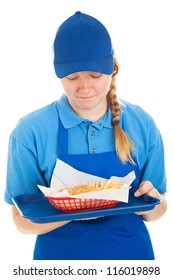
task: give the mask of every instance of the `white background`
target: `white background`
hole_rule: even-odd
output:
[[[173,127],[172,123],[173,115],[171,98],[173,93],[172,77],[173,73],[173,53],[172,30],[173,22],[171,0],[113,0],[75,0],[71,1],[63,0],[30,0],[26,1],[22,0],[1,1],[0,8],[0,95],[0,180],[1,185],[0,192],[0,214],[1,228],[0,232],[1,246],[1,256],[6,264],[31,261],[35,236],[23,235],[16,230],[11,218],[11,207],[3,202],[5,186],[6,160],[9,134],[16,124],[19,118],[26,114],[55,100],[63,93],[58,80],[54,74],[52,46],[57,28],[64,20],[78,10],[92,15],[101,21],[107,28],[112,38],[116,55],[120,65],[120,70],[117,80],[118,96],[141,106],[152,115],[161,132],[165,147],[165,153],[168,187],[167,198],[169,207],[166,215],[158,221],[148,224],[156,254],[156,259],[160,262],[169,262],[169,254],[172,250],[172,219],[171,214],[173,210],[172,202],[173,190],[172,184],[173,180],[172,164],[173,152]]]

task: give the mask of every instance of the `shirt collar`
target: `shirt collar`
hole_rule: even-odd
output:
[[[101,119],[94,123],[93,124],[94,127],[100,130],[104,127],[108,128],[113,129],[113,127],[111,123],[112,123],[112,113],[110,108],[109,107],[108,111]]]
[[[61,122],[62,122],[63,126],[67,129],[74,127],[82,123],[83,122],[90,121],[83,118],[80,118],[74,111],[71,107],[65,95],[62,95],[60,99],[57,103],[58,110]],[[111,123],[112,113],[110,109],[111,108],[109,108],[107,113],[99,120],[98,121],[93,123],[93,126],[100,130],[104,127],[111,128],[113,128]]]

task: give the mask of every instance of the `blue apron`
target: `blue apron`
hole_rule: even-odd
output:
[[[109,216],[89,220],[73,221],[46,234],[37,236],[34,252],[34,260],[150,260],[154,259],[153,249],[148,231],[141,217],[135,214],[125,214],[121,215]],[[60,121],[59,130],[59,149],[61,153],[58,156],[58,158],[80,171],[92,174],[93,175],[108,178],[112,176],[117,176],[121,177],[134,170],[136,178],[132,185],[132,186],[137,189],[140,178],[140,171],[137,166],[134,166],[129,163],[122,164],[118,158],[115,151],[98,154],[72,155],[68,155],[68,130],[64,128]]]

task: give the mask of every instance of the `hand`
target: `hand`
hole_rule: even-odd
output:
[[[161,200],[162,198],[160,194],[154,187],[150,181],[145,181],[140,184],[138,189],[134,194],[135,197],[139,197],[145,194],[155,197]],[[143,212],[136,212],[135,214],[139,215],[143,215],[148,213],[150,211],[145,211]]]
[[[145,181],[143,182],[139,185],[139,186],[138,190],[134,193],[135,197],[138,197],[145,194],[155,197],[159,199],[161,199],[161,195],[160,194],[154,187],[150,181]]]

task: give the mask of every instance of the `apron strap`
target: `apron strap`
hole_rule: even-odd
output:
[[[68,130],[64,128],[64,127],[60,119],[60,118],[59,116],[59,121],[58,142],[60,153],[66,155],[68,154]]]

